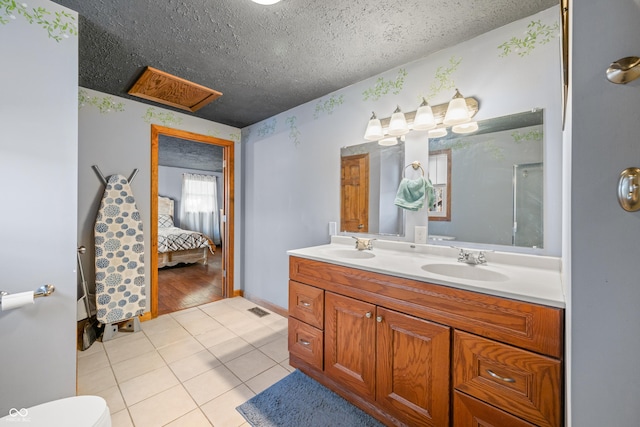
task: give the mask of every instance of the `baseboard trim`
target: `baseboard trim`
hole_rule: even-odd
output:
[[[233,297],[243,297],[244,295],[244,291],[242,290],[234,290],[233,295]]]
[[[288,317],[288,310],[276,305],[271,303],[267,301],[245,293],[244,298],[257,304],[284,317]]]

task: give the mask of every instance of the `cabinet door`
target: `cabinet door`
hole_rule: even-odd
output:
[[[375,398],[375,306],[361,301],[327,292],[325,296],[325,374],[363,396]]]
[[[378,307],[377,314],[377,401],[383,408],[408,425],[415,426],[449,426],[450,348],[450,328],[428,321]]]

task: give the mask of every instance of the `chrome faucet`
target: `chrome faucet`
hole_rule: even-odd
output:
[[[460,249],[458,256],[458,262],[460,262],[474,265],[485,264],[487,261],[485,255],[483,251],[474,252],[465,250],[466,249]]]

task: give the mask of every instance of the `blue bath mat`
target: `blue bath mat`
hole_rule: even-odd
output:
[[[338,395],[297,370],[236,408],[253,427],[355,427],[384,427],[384,425],[358,408],[354,406]]]

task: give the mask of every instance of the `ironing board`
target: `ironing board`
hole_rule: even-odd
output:
[[[146,306],[144,256],[144,239],[142,222],[129,182],[126,177],[117,174],[109,177],[96,219],[94,232],[95,242],[95,261],[97,320],[104,324],[111,324],[133,318],[142,314]]]

